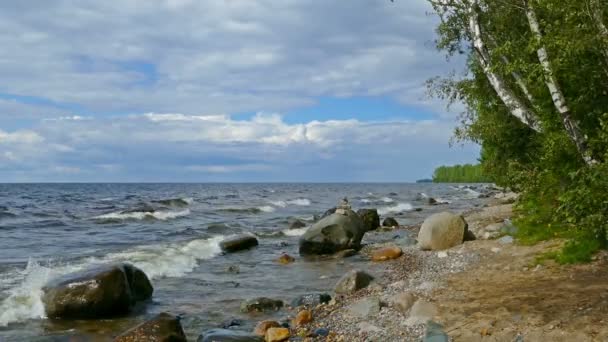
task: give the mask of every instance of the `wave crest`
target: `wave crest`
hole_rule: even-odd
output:
[[[163,221],[180,217],[186,216],[190,214],[190,209],[186,209],[181,211],[147,211],[117,212],[100,215],[93,218],[93,219],[103,221],[108,221],[110,222],[128,220],[144,220],[146,219],[159,220]]]
[[[413,210],[413,206],[409,203],[399,203],[395,205],[387,207],[379,208],[377,212],[381,215],[385,215],[391,213],[399,213],[405,211],[409,211]]]

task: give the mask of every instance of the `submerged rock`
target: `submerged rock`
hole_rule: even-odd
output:
[[[382,225],[384,227],[398,227],[399,225],[396,219],[391,217],[388,217],[383,220]]]
[[[223,252],[230,253],[239,251],[247,249],[254,247],[258,245],[258,241],[256,237],[252,235],[248,234],[239,235],[234,237],[228,238],[220,242],[220,247]]]
[[[366,227],[367,231],[376,230],[380,225],[380,220],[377,209],[361,209],[357,211],[357,213],[363,221]]]
[[[181,325],[179,317],[174,316],[167,313],[162,313],[151,319],[139,325],[115,338],[114,342],[135,342],[139,341],[162,342],[186,342],[187,340]]]
[[[335,292],[338,294],[350,294],[355,292],[370,285],[374,278],[374,277],[367,273],[363,271],[359,270],[352,270],[344,275],[337,283],[335,287]]]
[[[449,340],[448,336],[443,330],[443,326],[438,324],[433,321],[428,321],[426,325],[425,335],[423,341],[424,342],[448,342]]]
[[[244,331],[221,329],[213,329],[203,333],[198,337],[197,342],[264,342],[264,338],[249,332]]]
[[[129,264],[114,264],[101,266],[87,270],[69,274],[47,283],[43,290],[42,302],[44,303],[46,314],[50,318],[85,319],[103,318],[123,315],[128,313],[135,303],[152,298],[153,288],[148,278],[143,271]]]
[[[279,300],[272,299],[264,297],[259,297],[253,299],[247,300],[242,303],[240,307],[241,311],[247,313],[254,312],[277,311],[283,307],[283,301]]]
[[[341,209],[345,214],[336,213],[324,218],[309,228],[299,241],[299,251],[301,255],[311,255],[332,254],[344,249],[359,249],[362,238],[366,231],[366,226],[359,216],[351,210],[345,209]]]
[[[285,253],[283,253],[277,260],[277,262],[284,265],[292,263],[295,261],[295,258]]]
[[[309,306],[313,307],[322,304],[329,303],[332,298],[329,294],[325,293],[313,293],[309,294],[302,295],[296,298],[291,302],[291,306],[294,307],[305,306]]]
[[[448,212],[442,212],[429,217],[423,222],[418,235],[418,241],[422,250],[440,250],[447,249],[460,244],[463,242],[465,230],[467,229],[467,224],[462,216],[453,214]]]
[[[295,219],[289,223],[289,229],[294,229],[303,228],[307,226],[308,225],[304,222],[298,219]]]

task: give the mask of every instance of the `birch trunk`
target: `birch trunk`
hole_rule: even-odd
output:
[[[540,127],[532,110],[521,100],[517,96],[508,86],[504,79],[498,74],[492,70],[491,60],[490,55],[484,43],[479,22],[479,17],[477,12],[478,0],[473,0],[468,7],[469,32],[481,66],[490,83],[502,101],[509,109],[512,115],[534,130],[540,132]]]
[[[585,163],[589,165],[597,163],[591,156],[589,151],[586,137],[582,133],[578,124],[573,118],[569,107],[553,71],[546,48],[542,43],[542,34],[538,20],[533,9],[528,1],[524,0],[525,2],[526,13],[531,31],[538,41],[539,45],[537,52],[538,58],[545,75],[545,82],[550,92],[553,103],[560,116],[567,133],[576,146]]]

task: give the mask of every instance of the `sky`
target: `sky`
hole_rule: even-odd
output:
[[[346,1],[302,0],[26,0],[0,2],[0,182],[406,182],[430,177],[435,166],[477,162],[479,147],[472,144],[450,144],[459,112],[446,110],[445,103],[427,96],[425,80],[463,69],[461,61],[448,61],[434,46],[436,18],[425,0],[350,0]]]

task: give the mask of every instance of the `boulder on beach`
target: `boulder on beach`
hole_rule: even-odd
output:
[[[368,318],[376,316],[380,313],[381,307],[381,302],[379,298],[375,297],[368,297],[360,300],[352,304],[348,308],[348,314],[353,317],[362,318]]]
[[[313,255],[332,254],[344,249],[354,249],[358,250],[363,236],[367,230],[365,224],[357,214],[351,210],[342,208],[341,213],[335,213],[322,219],[309,228],[301,238],[299,242],[299,251],[301,255]]]
[[[384,227],[398,227],[399,225],[396,219],[391,217],[388,217],[383,220],[382,225]]]
[[[312,313],[310,310],[302,310],[297,314],[293,321],[293,326],[298,327],[309,323],[312,322],[313,318]]]
[[[234,330],[222,329],[213,329],[203,333],[198,337],[197,342],[264,342],[264,338],[256,335],[250,332]]]
[[[265,340],[267,342],[280,342],[287,341],[290,337],[290,330],[287,328],[282,327],[278,328],[270,328],[266,331]]]
[[[367,273],[363,271],[359,270],[352,270],[344,275],[337,283],[334,290],[338,294],[351,294],[357,291],[370,285],[374,278],[374,277]]]
[[[233,237],[230,237],[220,242],[220,247],[224,253],[231,253],[239,251],[248,249],[254,247],[258,245],[258,241],[256,237],[252,235],[248,234],[244,234]]]
[[[357,211],[357,213],[365,224],[367,231],[376,230],[380,225],[380,220],[379,215],[377,209],[361,209]]]
[[[151,298],[153,292],[153,288],[148,278],[144,272],[129,264],[115,264],[100,266],[83,271],[72,273],[51,281],[44,286],[42,300],[48,318],[81,319],[91,319],[111,317],[127,314],[136,303]]]
[[[462,216],[453,214],[449,212],[441,212],[428,217],[423,223],[418,234],[418,242],[421,249],[426,250],[442,250],[447,249],[462,243],[464,239],[464,233],[467,228],[467,224]]]
[[[331,215],[335,213],[337,209],[337,207],[332,207],[324,212],[318,219],[320,220]]]
[[[242,303],[240,307],[241,311],[246,313],[255,312],[277,311],[283,307],[283,301],[279,300],[272,299],[264,297],[259,297],[253,299],[247,300]]]
[[[131,329],[115,338],[114,342],[130,342],[143,341],[166,342],[186,342],[187,340],[181,325],[179,317],[177,317],[167,313],[161,313],[155,317]]]
[[[313,307],[323,303],[329,303],[332,298],[330,294],[324,293],[312,293],[308,294],[302,295],[292,300],[291,305],[292,307],[307,306]]]

